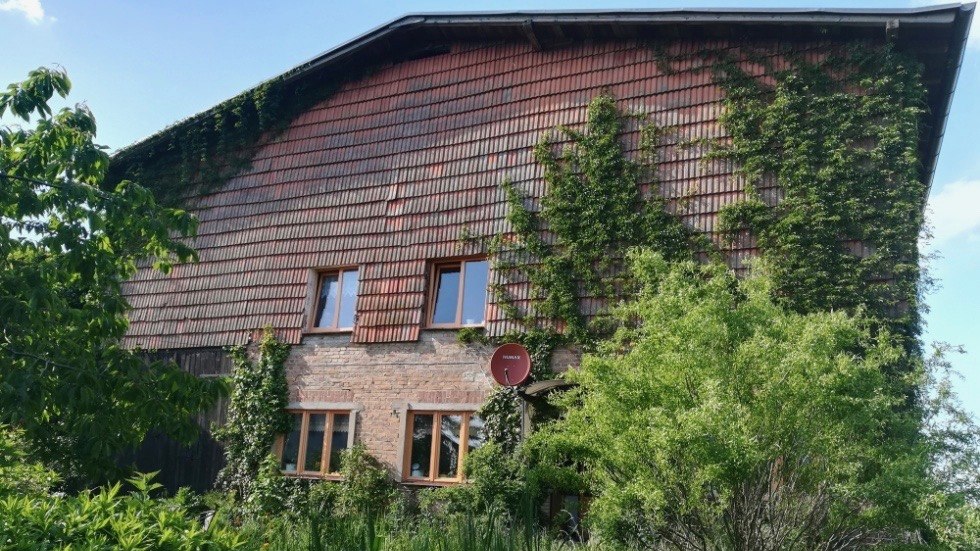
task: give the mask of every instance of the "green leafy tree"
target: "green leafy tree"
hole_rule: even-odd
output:
[[[638,297],[615,312],[623,326],[596,354],[584,358],[582,369],[566,375],[580,386],[559,399],[567,416],[533,435],[527,447],[552,471],[556,464],[580,479],[597,495],[590,512],[596,530],[607,539],[642,548],[780,550],[853,549],[930,537],[922,503],[947,500],[955,480],[937,481],[934,465],[939,454],[952,451],[942,430],[923,431],[921,414],[905,408],[905,391],[922,383],[918,373],[901,380],[884,372],[904,352],[899,339],[873,328],[863,316],[836,312],[798,314],[774,302],[770,279],[760,275],[741,282],[722,265],[670,264],[649,251],[631,256],[633,275],[641,285]],[[956,499],[958,523],[977,524],[966,500]]]
[[[53,111],[49,103],[55,95],[66,97],[72,85],[63,70],[43,68],[30,72],[28,79],[0,93],[0,116],[8,115],[34,125],[0,127],[0,389],[0,421],[22,429],[33,455],[61,474],[69,484],[90,483],[112,475],[118,453],[139,444],[150,429],[158,429],[185,441],[196,435],[192,415],[211,404],[221,385],[200,380],[170,364],[146,361],[139,352],[121,347],[120,340],[127,329],[127,305],[121,284],[136,273],[137,265],[151,265],[166,272],[172,261],[193,259],[195,253],[180,240],[195,231],[195,220],[188,212],[160,207],[147,189],[127,180],[111,188],[104,182],[109,160],[106,148],[95,143],[96,119],[84,104]]]

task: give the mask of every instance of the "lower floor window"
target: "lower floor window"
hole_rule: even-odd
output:
[[[352,433],[351,421],[353,413],[346,411],[290,411],[291,425],[290,431],[281,437],[278,445],[281,471],[288,474],[311,476],[339,475],[340,461],[341,452],[349,447]]]
[[[484,443],[483,420],[473,412],[409,411],[407,422],[405,454],[403,469],[404,478],[411,481],[450,482],[462,480],[462,466],[467,454]]]

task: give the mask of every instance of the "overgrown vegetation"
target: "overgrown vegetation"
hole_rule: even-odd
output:
[[[41,117],[34,130],[4,129],[0,135],[1,259],[0,313],[12,321],[0,345],[0,420],[17,428],[0,431],[0,541],[23,548],[389,549],[550,549],[573,547],[569,533],[552,538],[538,507],[547,490],[595,496],[589,515],[595,547],[649,549],[971,549],[980,542],[980,432],[958,406],[942,373],[943,357],[923,363],[918,344],[918,235],[926,192],[918,174],[917,143],[924,90],[916,66],[889,49],[856,44],[811,62],[785,51],[778,60],[754,52],[706,53],[701,59],[726,92],[724,122],[732,141],[708,144],[708,159],[730,160],[745,183],[744,199],[721,210],[721,226],[731,241],[756,237],[763,256],[753,276],[740,281],[721,263],[696,264],[691,257],[712,248],[670,214],[658,192],[656,146],[667,130],[620,110],[608,94],[592,100],[583,130],[560,128],[540,141],[534,155],[543,168],[548,193],[537,200],[505,182],[512,232],[489,241],[490,258],[505,283],[492,289],[495,301],[523,329],[500,338],[528,346],[538,379],[549,377],[552,352],[563,345],[587,351],[582,367],[566,376],[579,386],[554,400],[565,414],[521,443],[519,397],[509,388],[495,391],[481,411],[489,443],[467,456],[468,484],[413,493],[397,489],[385,468],[359,446],[343,452],[340,482],[284,477],[270,452],[276,435],[288,430],[284,365],[289,350],[267,330],[252,359],[244,347],[231,350],[235,366],[229,424],[218,432],[228,452],[219,495],[151,498],[157,487],[147,475],[131,479],[134,493],[124,496],[120,485],[67,496],[50,493],[60,475],[80,483],[107,476],[114,453],[139,441],[151,426],[182,434],[218,390],[163,364],[147,364],[117,343],[126,330],[121,285],[142,261],[162,268],[194,256],[179,240],[194,232],[188,213],[160,207],[147,191],[129,182],[107,190],[105,153],[94,143],[94,119],[81,107],[53,115],[46,102],[69,88],[63,73],[41,69],[0,96],[0,112]],[[204,193],[244,168],[261,135],[276,131],[330,92],[329,87],[289,88],[277,81],[233,99],[126,163],[169,202],[193,191]],[[530,301],[514,300],[507,284],[528,282]],[[460,331],[460,342],[490,343],[480,330]],[[766,70],[763,79],[746,74],[737,55]],[[208,530],[195,516],[206,507],[217,511]],[[635,130],[641,139],[632,155],[623,137]],[[659,55],[662,70],[675,60]]]
[[[195,232],[195,219],[186,211],[161,207],[149,191],[128,180],[110,188],[105,182],[108,158],[105,148],[95,143],[96,125],[94,116],[83,104],[53,112],[48,102],[56,95],[66,98],[72,85],[64,71],[43,68],[32,71],[24,82],[13,84],[0,94],[0,115],[7,114],[33,127],[0,127],[0,367],[0,421],[18,428],[26,439],[31,456],[58,472],[67,488],[77,488],[122,475],[116,464],[119,454],[138,445],[150,430],[159,430],[181,441],[190,441],[198,431],[193,416],[212,404],[222,390],[220,382],[199,379],[167,362],[148,362],[140,352],[119,345],[128,325],[122,286],[143,265],[167,271],[172,262],[190,260],[196,255],[181,239]]]
[[[56,474],[30,458],[27,444],[19,431],[0,426],[0,545],[5,550],[78,549],[105,551],[122,549],[187,550],[227,550],[241,548],[247,542],[228,527],[213,526],[206,530],[199,521],[194,496],[184,490],[168,500],[153,495],[161,486],[152,481],[152,475],[137,475],[126,482],[132,491],[124,492],[120,483],[95,491],[85,491],[72,495],[50,492],[58,478]]]
[[[217,486],[223,490],[231,492],[248,507],[255,507],[255,486],[263,461],[270,455],[276,436],[288,432],[290,418],[286,411],[288,400],[288,388],[284,365],[289,353],[289,346],[277,339],[271,329],[266,328],[257,349],[257,361],[252,360],[245,346],[234,347],[229,350],[234,366],[227,423],[223,426],[214,428],[215,437],[223,444],[226,464],[218,476]],[[278,461],[273,457],[274,468],[278,473]]]
[[[920,176],[921,162],[918,156],[919,124],[924,111],[925,91],[917,62],[890,49],[854,45],[810,62],[791,56],[787,67],[775,68],[773,59],[753,57],[774,78],[771,86],[749,76],[731,60],[718,64],[719,82],[724,86],[726,107],[722,122],[732,135],[731,144],[713,148],[714,155],[733,160],[745,186],[745,199],[721,210],[721,227],[733,237],[745,230],[755,236],[772,274],[775,295],[798,312],[863,309],[863,314],[901,339],[911,359],[919,352],[919,241],[927,190]],[[908,359],[898,361],[911,369]]]
[[[510,181],[503,183],[509,205],[507,217],[513,234],[495,236],[488,247],[494,269],[505,281],[529,284],[531,301],[518,305],[509,294],[506,283],[491,288],[497,303],[510,319],[521,323],[524,329],[504,338],[527,345],[544,376],[550,369],[551,352],[558,346],[571,344],[588,347],[610,330],[604,316],[606,306],[630,292],[622,264],[627,248],[638,246],[650,247],[674,259],[689,257],[693,236],[677,219],[667,213],[657,185],[655,148],[663,131],[639,115],[629,116],[621,113],[612,97],[603,93],[589,103],[585,128],[579,131],[562,126],[540,140],[533,153],[543,170],[548,193],[537,204]],[[637,158],[628,157],[621,138],[629,123],[635,126],[641,136]]]
[[[143,182],[164,204],[177,205],[191,197],[213,191],[250,167],[252,158],[261,141],[284,131],[294,119],[331,95],[346,81],[368,73],[351,71],[342,76],[330,79],[291,81],[292,73],[284,74],[240,94],[195,117],[193,124],[183,124],[167,130],[141,148],[123,152],[120,158],[115,159],[110,182],[127,179]]]
[[[669,264],[656,254],[644,252],[632,255],[633,273],[642,288],[637,298],[614,311],[622,324],[615,336],[567,377],[580,386],[560,399],[567,416],[533,436],[551,464],[562,465],[572,458],[596,496],[590,514],[595,527],[604,535],[637,548],[794,550],[863,548],[880,542],[897,541],[923,528],[914,508],[931,484],[928,475],[930,455],[918,438],[916,417],[901,408],[903,382],[890,380],[884,370],[904,352],[889,332],[871,333],[869,319],[840,312],[797,314],[774,303],[770,279],[759,276],[740,282],[724,265]]]

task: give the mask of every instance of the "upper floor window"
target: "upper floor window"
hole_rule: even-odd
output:
[[[280,437],[277,445],[281,470],[286,474],[308,476],[330,477],[339,475],[341,452],[351,445],[353,433],[352,421],[353,411],[290,411],[291,425],[290,431]]]
[[[408,412],[403,477],[406,481],[436,483],[461,481],[463,477],[462,468],[466,455],[483,444],[485,440],[482,419],[474,413],[459,411],[412,411]]]
[[[357,295],[359,270],[355,269],[341,269],[322,272],[318,274],[315,305],[311,322],[311,328],[315,329],[336,330],[348,330],[353,328],[355,319],[355,306]]]
[[[441,263],[434,266],[428,317],[430,327],[451,327],[484,325],[487,296],[488,274],[489,267],[486,259],[478,259]]]

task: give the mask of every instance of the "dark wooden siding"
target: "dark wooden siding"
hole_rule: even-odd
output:
[[[726,139],[720,123],[723,95],[706,66],[705,50],[726,50],[750,72],[766,79],[763,68],[739,53],[741,44],[730,42],[680,41],[668,46],[669,56],[680,58],[668,72],[657,65],[652,48],[632,41],[584,43],[541,52],[525,44],[456,45],[447,53],[399,63],[346,86],[322,104],[297,118],[285,133],[258,149],[251,170],[229,181],[220,191],[197,199],[194,209],[200,219],[199,236],[190,243],[200,252],[200,263],[176,266],[168,277],[144,269],[124,287],[133,307],[128,344],[153,350],[239,344],[269,324],[290,344],[301,340],[310,268],[359,265],[362,271],[352,343],[416,341],[423,322],[427,271],[430,261],[479,252],[477,244],[461,245],[460,235],[490,236],[507,230],[502,182],[508,178],[536,198],[545,192],[540,169],[533,160],[532,148],[544,133],[558,125],[581,126],[590,99],[607,90],[627,109],[649,113],[657,124],[673,129],[661,149],[659,191],[685,223],[721,243],[714,231],[718,209],[740,197],[741,185],[725,162],[702,163],[703,150],[679,147],[679,142],[695,138]],[[788,50],[815,56],[829,45],[814,43],[753,43],[753,52]],[[754,253],[754,244],[747,240],[722,249],[736,270]],[[493,303],[489,306],[488,334],[501,335],[511,327]],[[526,287],[517,283],[510,290],[519,300],[527,297]],[[635,132],[627,138],[633,148]]]
[[[141,472],[160,471],[156,479],[171,493],[185,486],[200,492],[211,490],[217,475],[224,464],[223,448],[214,439],[210,430],[212,426],[225,424],[228,404],[227,398],[222,398],[212,409],[199,415],[196,420],[200,429],[199,437],[190,445],[181,444],[160,433],[151,433],[132,455],[124,459],[124,463],[133,465]],[[228,375],[232,370],[232,364],[226,352],[219,348],[169,351],[150,355],[152,359],[166,359],[175,361],[181,368],[195,375],[204,377]]]

